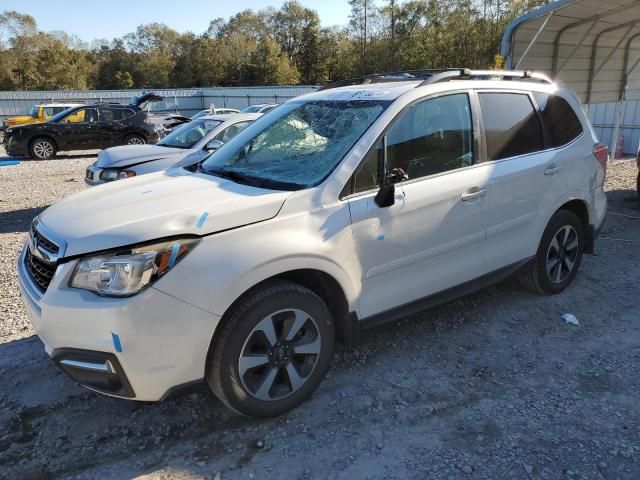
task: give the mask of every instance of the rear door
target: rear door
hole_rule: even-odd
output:
[[[474,136],[478,131],[472,118],[471,99],[465,91],[427,99],[407,108],[391,127],[386,136],[368,155],[354,176],[353,193],[349,201],[356,250],[363,268],[363,291],[361,295],[360,312],[363,318],[414,301],[480,276],[485,272],[483,253],[488,202],[489,166],[476,163],[478,149]],[[396,202],[391,207],[379,208],[374,201],[377,190],[377,163],[380,155],[386,155],[387,170],[399,169],[407,175],[408,179],[396,185]]]
[[[526,92],[517,91],[509,92],[478,91],[487,150],[487,163],[491,165],[490,198],[487,232],[487,260],[494,269],[510,265],[535,255],[543,231],[548,220],[558,204],[566,197],[567,184],[564,172],[566,159],[544,146],[547,142],[533,96]]]
[[[120,145],[125,135],[126,126],[124,122],[126,113],[132,110],[124,109],[119,109],[103,108],[99,110],[99,139],[101,143],[98,148],[105,148],[116,145]]]

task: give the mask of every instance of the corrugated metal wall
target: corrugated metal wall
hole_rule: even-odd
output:
[[[159,89],[154,91],[165,97],[164,101],[151,105],[151,112],[179,112],[188,116],[207,108],[213,103],[217,107],[224,107],[240,109],[252,104],[265,103],[280,103],[300,95],[314,91],[318,87],[310,86],[286,86],[284,87],[230,87],[187,89]],[[45,102],[87,102],[91,103],[102,101],[128,103],[132,96],[141,94],[143,90],[122,90],[94,91],[34,91],[0,92],[0,119],[13,116],[26,114],[34,104]],[[624,139],[624,153],[629,154],[636,154],[640,140],[640,101],[627,101],[623,111],[620,134]],[[611,147],[614,126],[616,103],[601,103],[591,105],[588,111],[588,115],[601,141]]]
[[[622,118],[620,131],[619,135],[623,138],[624,150],[624,154],[636,155],[640,141],[640,100],[630,100],[626,102],[622,111]],[[606,103],[592,104],[588,111],[588,115],[595,129],[600,141],[613,149],[612,140],[615,122],[616,110],[616,102]]]
[[[154,91],[166,98],[163,102],[156,103],[151,106],[151,112],[179,112],[185,115],[189,116],[201,110],[209,108],[210,104],[214,103],[216,107],[225,107],[241,109],[251,104],[266,103],[280,103],[300,95],[313,91],[318,87],[310,86],[291,86],[289,87],[240,87],[181,89],[154,89]],[[86,90],[84,91],[36,91],[0,92],[0,119],[12,116],[27,114],[34,104],[47,102],[94,103],[100,101],[124,103],[128,103],[132,96],[141,94],[143,90],[112,90],[106,91]]]

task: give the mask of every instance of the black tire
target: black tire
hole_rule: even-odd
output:
[[[637,191],[639,197],[640,195],[640,168],[639,166],[639,171],[637,177]]]
[[[57,152],[57,147],[55,143],[50,139],[46,137],[35,137],[30,143],[29,149],[31,157],[37,160],[48,160],[54,158]]]
[[[147,143],[145,138],[143,136],[136,134],[130,134],[125,137],[123,141],[123,145],[142,145]]]
[[[581,221],[573,212],[566,210],[559,210],[551,218],[544,232],[534,261],[519,277],[520,284],[526,289],[535,293],[550,295],[559,293],[566,289],[575,277],[579,269],[583,255],[584,243],[584,227]],[[563,246],[561,237],[568,232],[568,236]],[[573,247],[574,237],[577,242],[575,249],[563,248],[561,247]],[[560,251],[555,248],[556,243],[560,244]],[[553,260],[558,260],[554,265]],[[569,270],[569,264],[573,264]]]
[[[332,317],[325,303],[311,290],[289,281],[274,281],[250,293],[227,313],[223,319],[222,329],[212,343],[207,361],[206,379],[214,394],[231,409],[243,415],[261,418],[274,417],[297,407],[315,390],[328,370],[333,355],[335,335]],[[295,328],[296,320],[288,318],[288,312],[305,312],[309,317],[297,331],[297,342],[306,342],[297,346],[285,346],[287,335]],[[258,328],[268,319],[275,328],[273,332],[282,344],[277,351],[268,346],[279,344],[268,342],[265,331]],[[240,367],[242,359],[253,358],[253,353],[270,360],[258,366],[248,368],[241,376]],[[294,381],[289,375],[290,364],[295,365],[295,373],[306,372],[296,379],[303,381],[297,389],[293,389]],[[312,345],[319,350],[317,354],[296,354],[296,348]],[[268,400],[257,398],[260,392],[266,392],[269,397],[274,388],[281,396]],[[290,359],[285,367],[281,363],[275,364],[277,356],[283,362],[289,357],[278,355],[289,347]],[[264,353],[252,343],[264,343]],[[256,387],[252,393],[249,384],[255,380]],[[271,379],[267,389],[262,388]]]

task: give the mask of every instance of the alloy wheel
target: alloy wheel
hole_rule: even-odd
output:
[[[53,146],[50,142],[44,141],[39,141],[34,144],[33,149],[34,154],[39,158],[50,158],[53,154]]]
[[[130,138],[129,138],[127,142],[128,145],[141,145],[145,144],[144,140],[142,138],[135,136]]]
[[[552,240],[548,249],[546,257],[546,271],[550,281],[557,284],[565,281],[573,271],[578,257],[579,249],[579,239],[577,231],[570,225],[565,225],[557,231]]]
[[[307,313],[298,309],[285,309],[272,313],[260,321],[249,334],[242,348],[238,363],[238,370],[243,385],[249,394],[262,401],[272,401],[281,399],[299,390],[311,376],[316,366],[321,348],[321,336],[315,320]]]

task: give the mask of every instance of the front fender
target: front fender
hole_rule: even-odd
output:
[[[294,270],[307,269],[317,270],[333,277],[342,288],[351,311],[357,311],[357,301],[361,288],[362,270],[355,254],[348,205],[337,205],[317,212],[297,215],[286,218],[279,217],[252,225],[208,236],[168,274],[158,281],[155,288],[217,315],[223,315],[233,302],[252,287],[268,279]]]

